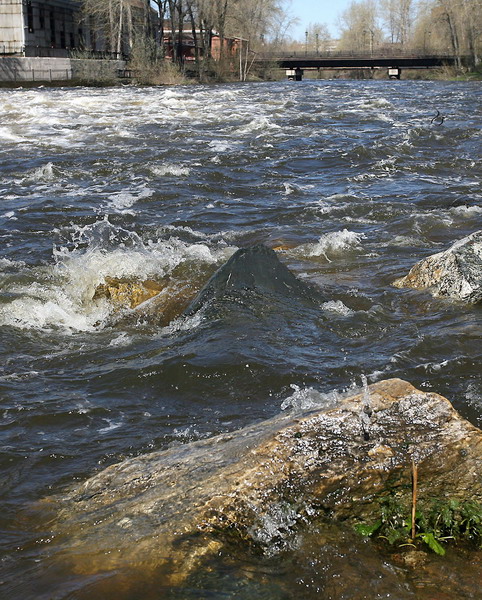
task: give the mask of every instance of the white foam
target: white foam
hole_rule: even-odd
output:
[[[162,177],[168,175],[179,176],[187,176],[190,174],[190,170],[188,167],[171,164],[167,163],[160,166],[155,166],[150,168],[150,170],[154,175]]]
[[[225,153],[231,150],[236,146],[238,145],[237,143],[230,141],[214,140],[210,142],[209,142],[208,146],[216,152],[219,153]]]
[[[137,234],[114,226],[105,218],[91,225],[73,228],[71,245],[53,249],[54,262],[49,266],[36,269],[32,276],[37,282],[23,285],[12,284],[8,290],[17,296],[10,303],[0,305],[0,324],[9,325],[24,329],[60,329],[68,333],[75,331],[94,331],[107,323],[115,308],[105,299],[93,299],[97,286],[105,281],[107,277],[140,280],[159,279],[167,275],[181,263],[195,263],[198,267],[224,262],[236,249],[229,246],[211,247],[204,243],[186,243],[175,237],[164,239],[153,239],[143,242]],[[197,322],[181,319],[171,327],[181,329],[196,326]],[[130,339],[120,336],[112,341],[111,345],[127,345]],[[17,265],[4,259],[0,265],[5,268]]]
[[[284,191],[282,192],[285,196],[293,194],[296,190],[296,186],[295,188],[292,184],[285,182],[283,183]]]
[[[55,178],[54,167],[52,163],[48,161],[48,163],[38,168],[33,172],[32,177],[35,180],[50,181]]]
[[[5,375],[0,376],[0,381],[21,381],[26,380],[37,377],[39,375],[39,371],[35,371],[26,371],[18,373],[12,373]]]
[[[124,191],[113,194],[109,197],[109,204],[110,208],[118,212],[126,213],[127,212],[133,212],[127,210],[140,200],[151,197],[154,193],[154,190],[147,188],[143,188],[135,191]]]
[[[120,421],[116,422],[110,419],[102,419],[109,424],[105,427],[99,429],[98,432],[103,435],[109,432],[122,426],[122,421]]]
[[[236,130],[236,134],[243,135],[257,133],[271,132],[274,130],[281,130],[280,126],[271,122],[268,117],[264,116],[258,116],[251,120],[250,122]]]
[[[393,106],[391,102],[384,98],[373,98],[369,100],[368,100],[361,104],[360,103],[360,108],[392,108]]]
[[[301,245],[296,249],[296,253],[300,253],[308,257],[323,257],[331,262],[331,257],[343,255],[348,252],[361,248],[361,241],[365,238],[364,234],[343,229],[342,231],[328,233],[322,236],[317,243]]]
[[[28,141],[26,138],[19,136],[12,132],[10,128],[6,127],[0,127],[0,139],[7,142],[20,143],[24,143]]]
[[[132,338],[129,336],[124,332],[123,331],[120,335],[110,341],[109,346],[112,347],[119,347],[128,346],[132,342]]]
[[[22,261],[15,261],[10,259],[4,258],[0,258],[0,270],[4,270],[9,268],[20,267],[26,264]]]
[[[52,299],[48,299],[48,289],[44,288],[41,292],[41,297],[26,296],[14,300],[9,304],[0,307],[0,324],[8,325],[23,329],[61,329],[67,332],[92,330],[96,321],[101,320],[106,315],[100,310],[95,314],[83,314],[68,295],[58,289],[50,288]],[[25,290],[25,294],[32,293],[31,289]]]
[[[468,217],[476,216],[482,212],[482,206],[475,205],[471,206],[467,206],[461,205],[462,206],[452,207],[451,211],[459,216]]]
[[[421,239],[414,236],[409,236],[399,235],[390,240],[390,245],[400,247],[424,247],[427,245],[426,241]]]

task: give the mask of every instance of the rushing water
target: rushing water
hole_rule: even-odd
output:
[[[481,228],[482,200],[482,101],[480,83],[307,81],[206,87],[0,90],[0,217],[1,469],[3,598],[40,598],[21,575],[37,563],[46,542],[22,513],[34,502],[81,481],[99,469],[125,457],[235,429],[296,404],[316,401],[324,393],[395,376],[444,395],[475,425],[482,425],[480,308],[390,286],[418,260]],[[234,310],[226,300],[225,315],[182,316],[167,325],[150,320],[115,320],[110,304],[92,300],[96,287],[108,277],[161,280],[169,275],[202,284],[239,248],[261,243],[280,248],[279,257],[296,275],[319,289],[319,307],[290,307],[289,296],[282,310]],[[324,554],[302,561],[294,581],[306,598],[316,598]],[[262,576],[251,575],[251,597],[284,598],[278,587],[262,588]],[[196,594],[194,588],[177,597],[244,597],[238,588]],[[41,598],[75,598],[75,585],[62,587],[57,581],[55,589],[45,589]],[[447,118],[441,127],[430,122],[437,109]],[[367,599],[377,597],[367,577]]]

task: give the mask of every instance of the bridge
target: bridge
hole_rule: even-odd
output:
[[[358,69],[376,69],[387,68],[389,77],[400,78],[401,69],[422,69],[442,67],[447,65],[452,66],[457,63],[457,58],[452,55],[430,54],[423,52],[394,52],[385,51],[378,53],[372,52],[362,53],[348,52],[312,53],[308,52],[274,53],[259,54],[254,61],[260,64],[276,64],[279,68],[286,69],[288,78],[302,80],[303,70]]]

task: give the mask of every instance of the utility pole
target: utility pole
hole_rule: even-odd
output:
[[[374,33],[373,29],[369,28],[367,30],[363,30],[365,34],[369,33],[370,35],[370,56],[373,56],[374,38]]]

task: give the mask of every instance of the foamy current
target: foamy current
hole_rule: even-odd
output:
[[[1,528],[4,532],[6,598],[34,598],[36,593],[21,582],[35,580],[47,543],[16,519],[24,507],[126,456],[190,442],[290,410],[332,407],[346,390],[388,377],[402,377],[420,388],[444,394],[473,424],[482,425],[480,309],[390,285],[423,257],[441,251],[482,226],[482,106],[479,83],[337,80],[162,88],[0,89],[0,297],[2,454],[0,460],[3,477]],[[193,296],[238,249],[261,243],[276,249],[280,261],[318,293],[318,305],[306,305],[287,294],[267,302],[248,289],[240,301],[228,295],[191,314],[182,306],[170,323],[161,322],[153,313],[118,308],[95,291],[109,279],[168,282],[176,293],[191,285]],[[56,582],[57,598],[74,597],[89,584],[80,577],[78,583]],[[430,123],[437,109],[447,118],[441,127]],[[266,524],[265,530],[278,531],[279,522]],[[306,599],[318,597],[308,585]],[[288,528],[290,514],[279,519]]]

